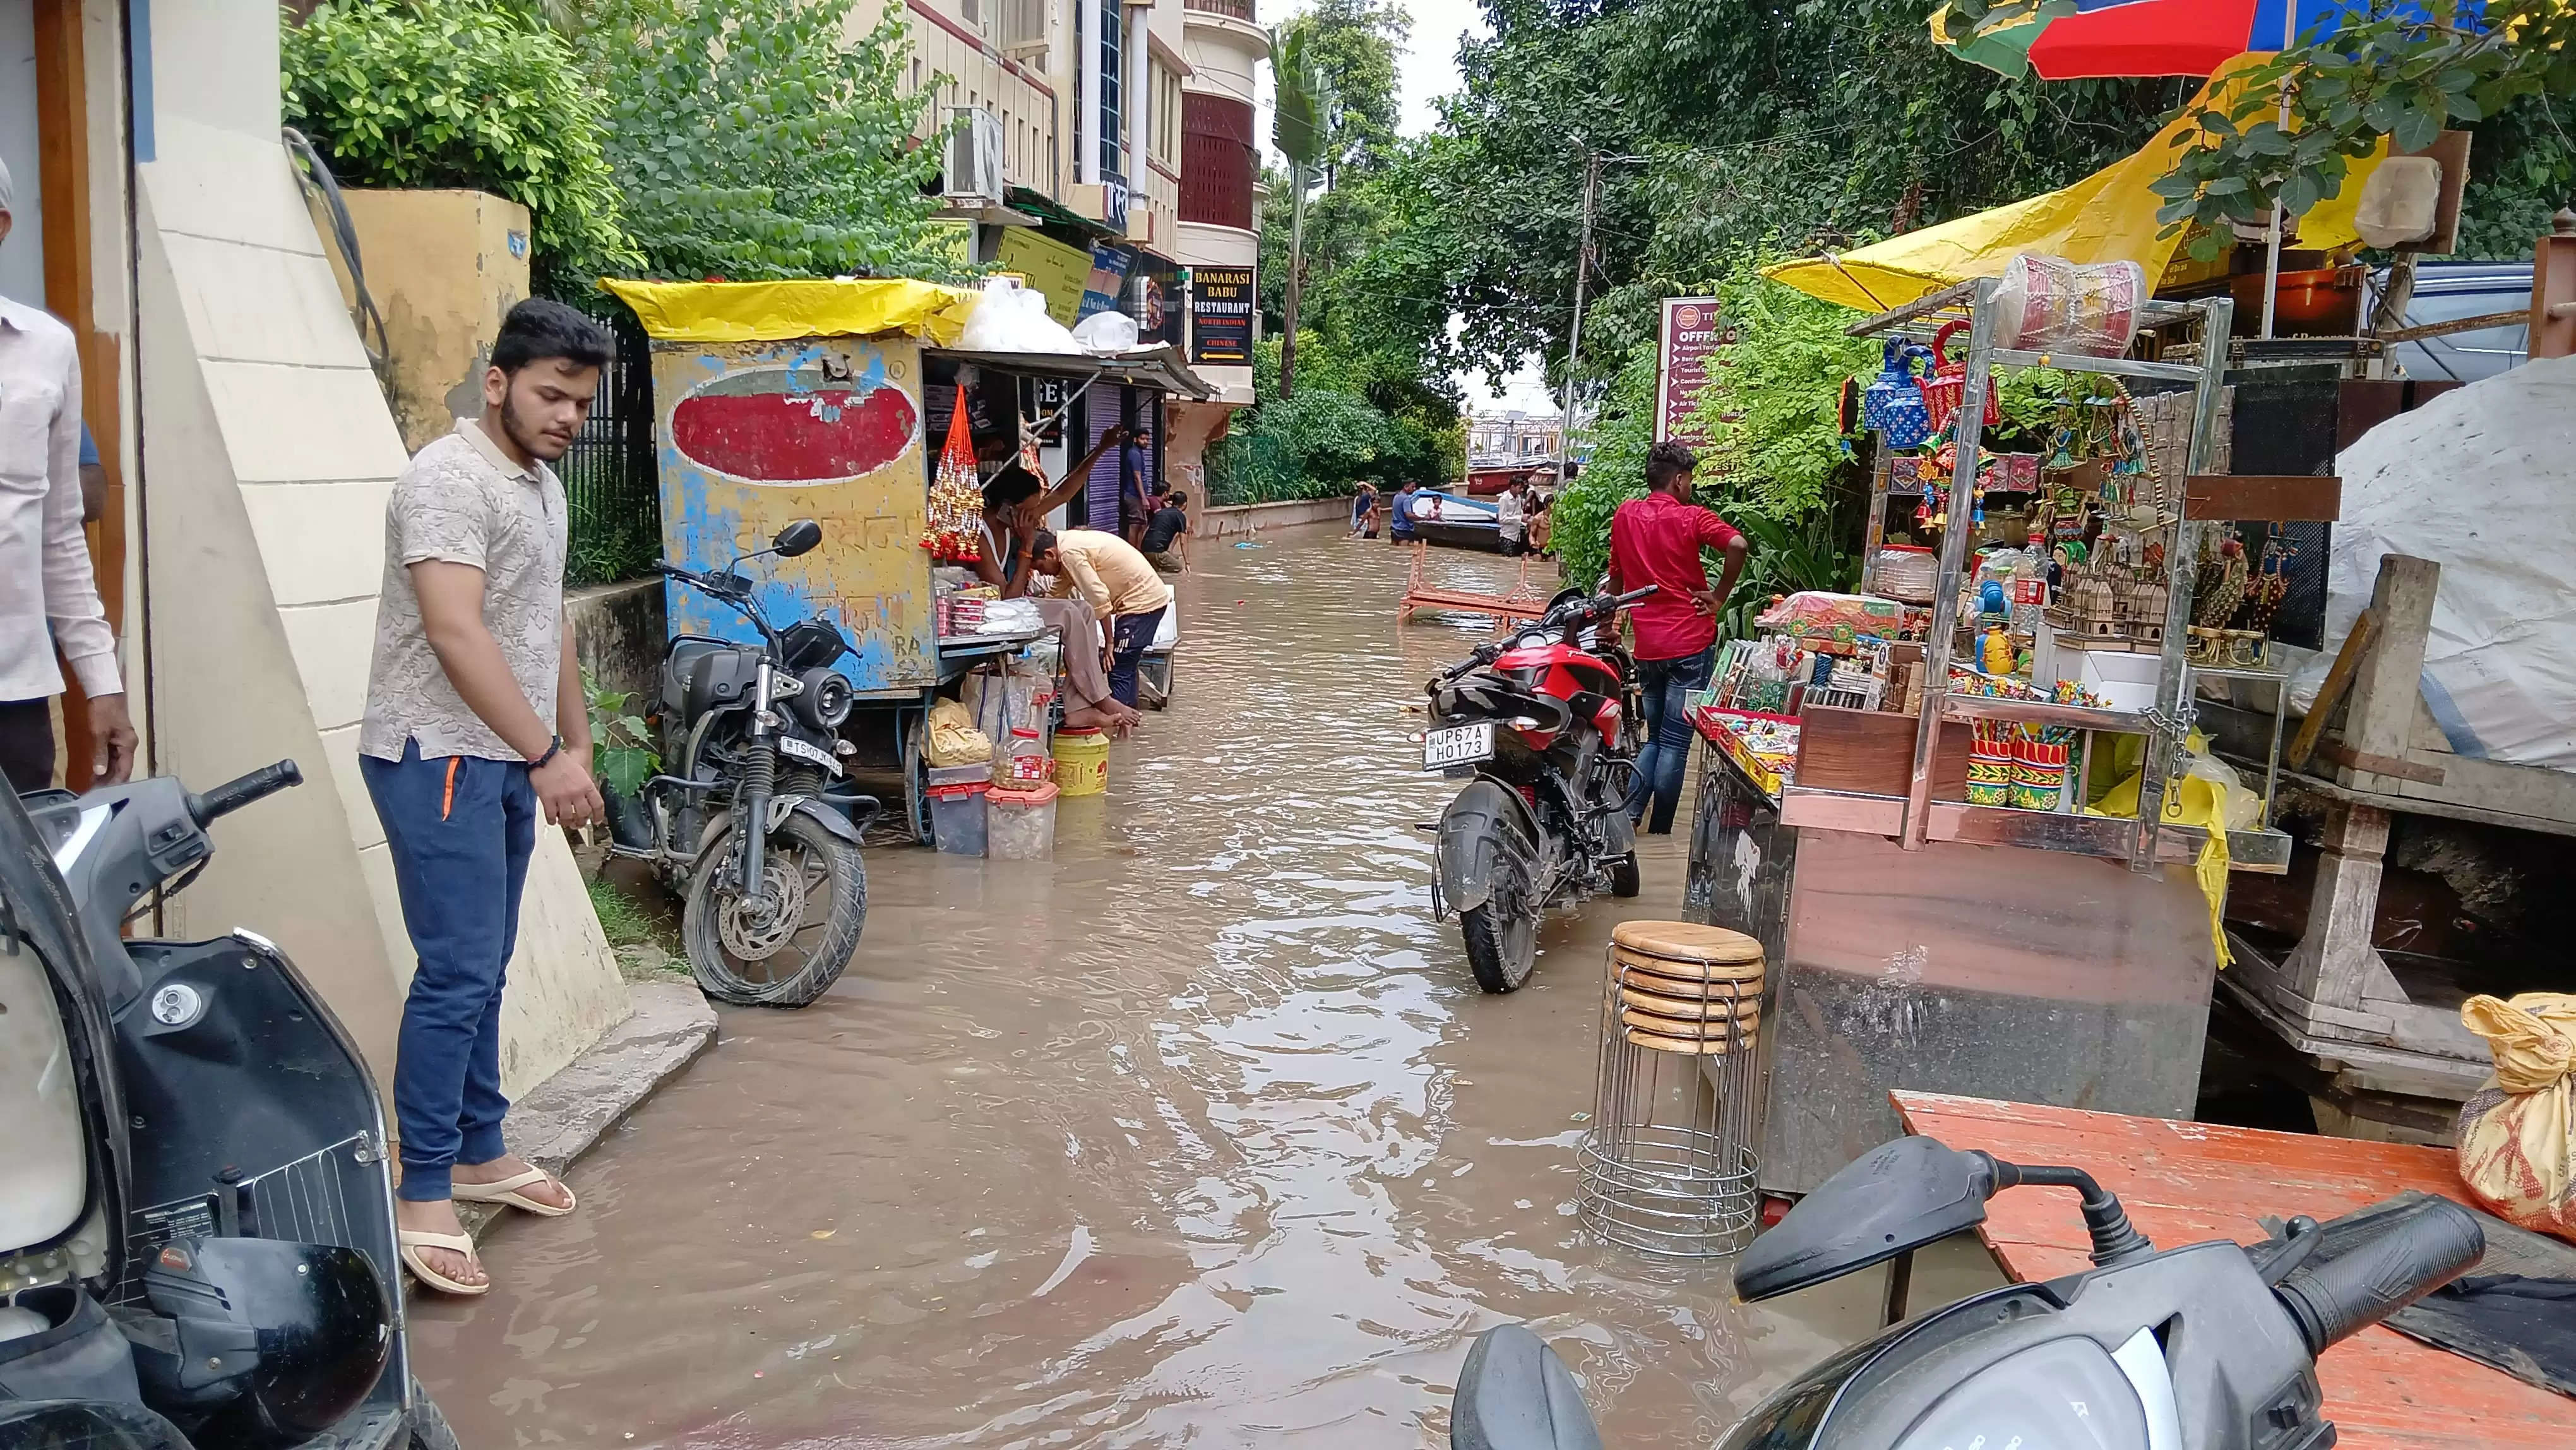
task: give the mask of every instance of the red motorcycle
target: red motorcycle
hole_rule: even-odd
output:
[[[1623,806],[1642,741],[1633,663],[1611,628],[1620,610],[1654,592],[1652,585],[1623,595],[1560,594],[1543,617],[1486,646],[1426,684],[1432,726],[1423,737],[1423,768],[1470,780],[1444,812],[1436,833],[1435,918],[1456,911],[1470,964],[1481,988],[1497,994],[1519,988],[1533,968],[1539,919],[1549,907],[1606,889],[1618,897],[1634,897],[1640,888],[1633,827]]]

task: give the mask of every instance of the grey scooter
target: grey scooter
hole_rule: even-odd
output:
[[[88,792],[0,793],[0,1446],[132,1447],[136,1450],[454,1449],[454,1436],[410,1375],[399,1291],[387,1143],[375,1085],[348,1035],[275,945],[245,929],[201,943],[121,938],[120,929],[150,894],[183,888],[212,856],[211,822],[302,779],[293,762],[279,762],[197,796],[169,777]]]
[[[2091,1450],[2326,1450],[2335,1443],[2313,1367],[2324,1349],[2399,1310],[2475,1263],[2485,1244],[2477,1218],[2450,1200],[2413,1194],[2323,1223],[2295,1216],[2272,1238],[2250,1246],[2222,1240],[2160,1251],[2132,1227],[2120,1202],[2079,1168],[2022,1166],[1915,1136],[1883,1145],[1837,1172],[1746,1251],[1734,1277],[1741,1298],[1763,1299],[1838,1278],[1977,1225],[1992,1194],[2024,1184],[2075,1189],[2092,1244],[2092,1271],[1972,1296],[1833,1355],[1776,1393],[1718,1441],[1718,1450],[1944,1450],[2075,1447]],[[1453,1450],[1598,1450],[1601,1444],[1569,1372],[1527,1328],[1506,1324],[1481,1336],[1462,1369],[1452,1415]]]

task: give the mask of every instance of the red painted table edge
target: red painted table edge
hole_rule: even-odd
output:
[[[2559,1450],[2576,1445],[2576,1401],[2379,1326],[2347,1344],[2330,1348],[2327,1355],[2348,1357],[2357,1348],[2422,1360],[2430,1381],[2456,1381],[2543,1417],[2516,1412],[2517,1424],[2498,1424],[2468,1405],[2376,1404],[2336,1393],[2340,1374],[2328,1374],[2326,1414],[2371,1419],[2415,1420],[2426,1409],[2455,1423],[2402,1434],[2395,1425],[2338,1423],[2343,1450],[2450,1450],[2454,1447],[2525,1445]],[[2304,1135],[1896,1089],[1888,1097],[1906,1133],[1931,1135],[1931,1124],[1947,1125],[1944,1139],[1962,1147],[1980,1147],[1956,1130],[1984,1115],[1995,1124],[2033,1129],[2033,1119],[2060,1119],[2065,1129],[2080,1129],[2086,1121],[2159,1125],[2175,1129],[2176,1143],[2260,1144],[2271,1139],[2313,1151],[2321,1144],[2349,1144],[2358,1155],[2386,1165],[2405,1164],[2431,1181],[2422,1185],[2474,1208],[2457,1178],[2455,1155],[2449,1150]],[[2065,1243],[2013,1245],[1997,1240],[1991,1220],[1979,1224],[1978,1236],[2001,1273],[2018,1283],[2085,1268],[2082,1222],[2070,1212],[2064,1216]],[[2015,1250],[2063,1250],[2077,1261],[2068,1268],[2026,1277],[2013,1262]],[[2122,1163],[2081,1162],[2079,1154],[2054,1160],[2084,1168],[2129,1203],[2134,1188]],[[2212,1204],[2213,1211],[2226,1212],[2235,1206]],[[2147,1221],[2139,1221],[2140,1230],[2154,1234]]]

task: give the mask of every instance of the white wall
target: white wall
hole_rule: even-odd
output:
[[[173,929],[201,934],[252,924],[293,953],[389,1081],[393,1030],[413,963],[381,829],[356,767],[355,738],[363,707],[381,574],[384,498],[408,458],[356,336],[278,134],[277,10],[259,0],[197,0],[152,11],[154,159],[136,166],[146,594],[157,768],[201,783],[288,755],[304,764],[308,787],[229,820],[214,868],[178,902]],[[556,1070],[628,1011],[625,992],[560,833],[541,830],[505,1010],[505,1086],[514,1093]]]

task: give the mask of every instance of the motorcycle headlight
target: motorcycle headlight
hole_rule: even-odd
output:
[[[2073,1336],[2038,1343],[1984,1368],[1944,1395],[1909,1428],[1896,1450],[1937,1450],[1973,1444],[2059,1447],[2063,1450],[2143,1450],[2162,1439],[2150,1435],[2148,1415],[2137,1385],[2114,1357],[2089,1338]],[[2161,1358],[2151,1354],[2154,1374],[2164,1374]]]
[[[853,687],[843,677],[827,668],[815,667],[797,677],[802,688],[793,701],[794,708],[810,726],[827,732],[837,730],[853,711],[855,702]]]

